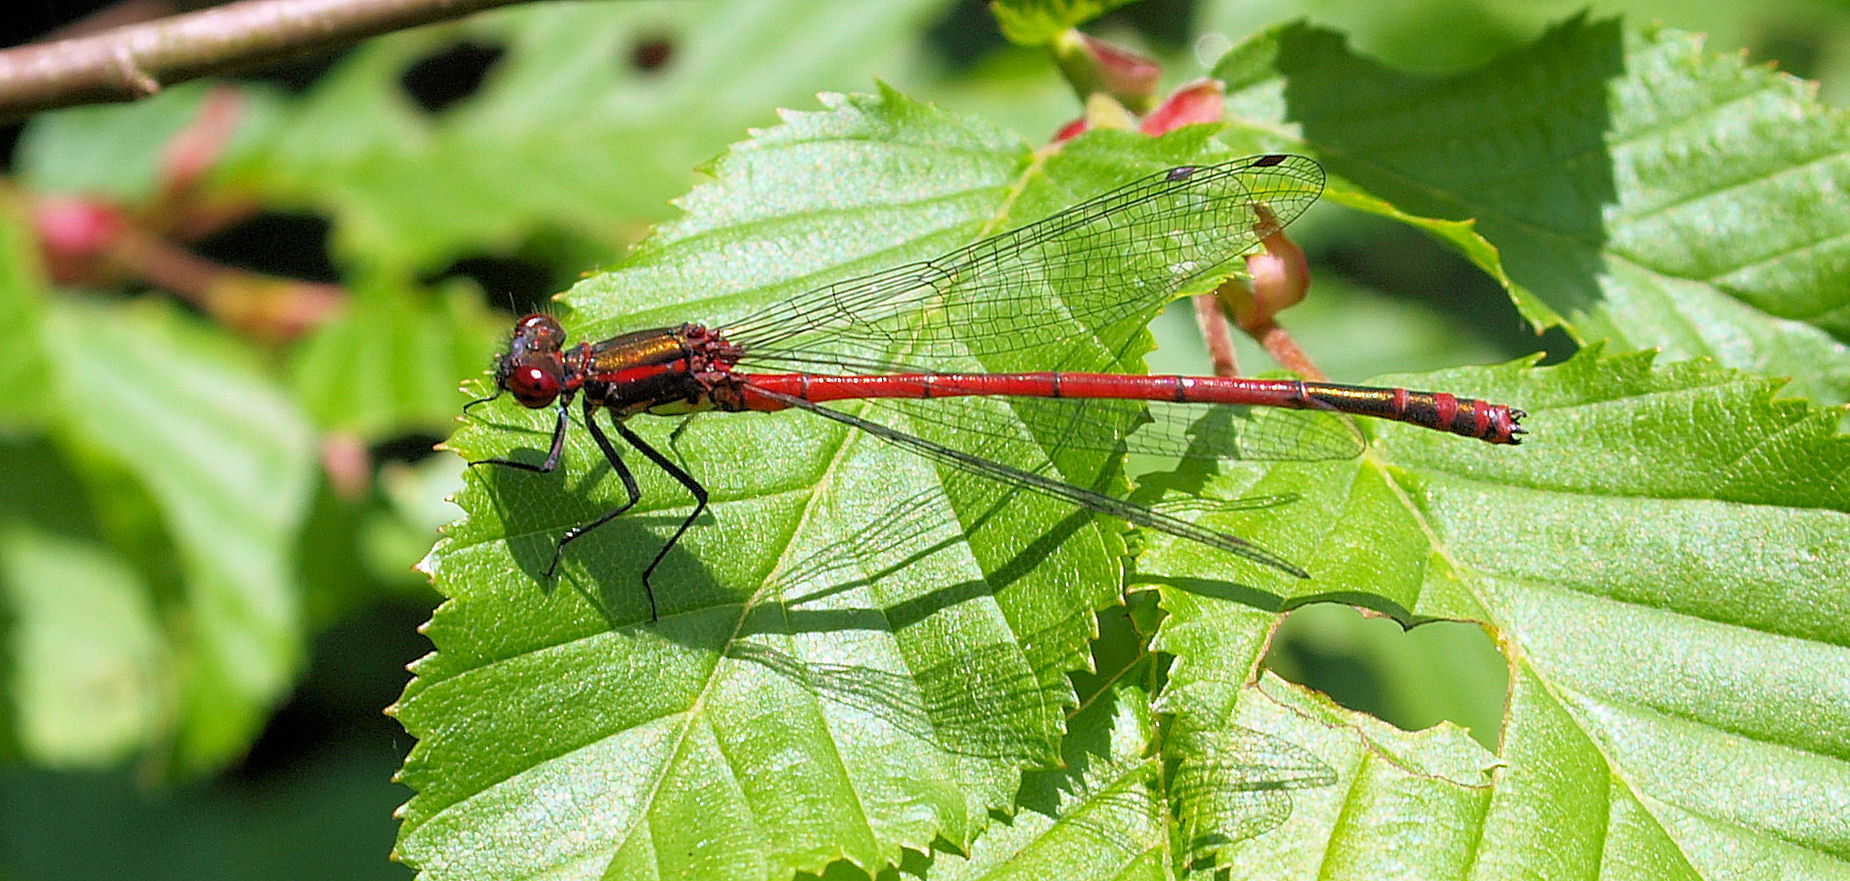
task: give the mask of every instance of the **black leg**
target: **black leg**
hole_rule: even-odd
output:
[[[614,446],[595,422],[595,405],[587,397],[585,407],[584,420],[586,427],[624,485],[628,498],[626,502],[591,521],[568,529],[557,542],[554,556],[547,572],[547,579],[553,578],[567,544],[613,519],[633,507],[641,498],[639,486]],[[652,621],[654,619],[654,600],[651,594]],[[617,422],[618,430],[623,431],[621,423]],[[625,438],[629,440],[629,434],[624,430]]]
[[[708,490],[689,473],[639,437],[622,422],[613,420],[613,425],[622,438],[689,490],[696,500],[696,507],[681,524],[643,572],[643,584],[650,601],[653,621],[656,607],[650,579],[655,570],[686,531],[708,507]]]
[[[556,544],[554,555],[545,574],[549,580],[555,576],[567,545],[631,509],[642,499],[639,485],[614,445],[594,418],[598,407],[592,398],[585,398],[583,420],[590,434],[624,486],[628,501],[593,520],[566,530]],[[708,491],[688,471],[676,464],[625,426],[623,422],[614,418],[611,423],[624,440],[689,490],[696,500],[695,509],[681,524],[644,570],[642,580],[651,608],[651,622],[659,619],[659,610],[650,582],[652,574],[676,543],[708,507]],[[556,469],[561,461],[566,430],[569,422],[566,406],[569,402],[561,400],[550,450],[544,462],[538,465],[503,459],[480,460],[469,465],[497,464],[537,473],[548,473]]]
[[[557,417],[548,456],[541,465],[537,465],[500,458],[482,460],[468,463],[470,467],[487,464],[502,465],[536,473],[549,473],[556,469],[561,460],[568,422],[567,406],[570,400],[561,398],[557,410]]]
[[[678,455],[677,445],[679,441],[684,433],[690,426],[697,413],[690,413],[682,418],[675,428],[670,433],[667,446],[672,450],[676,450]]]
[[[667,449],[678,462],[685,462],[686,458],[679,449],[678,445],[684,433],[690,426],[697,413],[690,413],[682,418],[675,428],[671,431],[666,444]]]

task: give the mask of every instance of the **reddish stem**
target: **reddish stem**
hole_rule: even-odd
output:
[[[1213,294],[1203,294],[1192,298],[1198,328],[1207,347],[1214,376],[1234,377],[1239,375],[1236,352],[1231,334],[1231,326],[1219,299]]]
[[[103,257],[107,266],[179,296],[228,325],[268,341],[289,339],[327,320],[345,305],[346,291],[334,285],[276,278],[227,267],[196,255],[139,227],[123,227]]]
[[[1284,329],[1275,323],[1271,323],[1267,326],[1250,332],[1280,365],[1306,379],[1316,381],[1327,381],[1328,377],[1317,367]]]

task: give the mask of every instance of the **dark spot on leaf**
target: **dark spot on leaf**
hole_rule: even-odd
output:
[[[630,55],[630,64],[637,70],[645,72],[655,72],[666,66],[672,59],[675,52],[675,44],[666,36],[657,35],[640,40],[632,47]]]

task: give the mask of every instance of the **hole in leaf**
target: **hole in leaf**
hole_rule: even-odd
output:
[[[374,462],[396,461],[414,463],[436,454],[435,445],[444,439],[438,436],[413,433],[384,441],[374,445],[369,452]]]
[[[483,256],[463,257],[426,279],[425,283],[434,283],[443,279],[457,276],[469,278],[481,288],[492,306],[504,306],[516,315],[545,310],[550,306],[550,297],[562,286],[551,265],[543,261],[516,256]]]
[[[329,222],[320,216],[302,214],[260,213],[197,242],[192,248],[197,254],[212,260],[257,272],[306,281],[338,282],[339,274],[328,253]]]
[[[1354,234],[1341,244],[1319,252],[1316,259],[1351,281],[1395,296],[1424,302],[1439,313],[1449,316],[1458,330],[1497,347],[1510,359],[1535,351],[1538,339],[1494,280],[1467,260],[1410,227],[1381,218],[1356,217],[1352,229]],[[1541,342],[1553,363],[1578,349],[1566,336],[1545,336]]]
[[[1507,663],[1489,635],[1478,624],[1436,621],[1406,630],[1389,618],[1365,615],[1349,605],[1316,603],[1293,610],[1279,629],[1265,660],[1266,667],[1284,678],[1322,692],[1349,709],[1368,713],[1408,731],[1418,731],[1448,720],[1467,729],[1486,749],[1496,750],[1509,683]]]
[[[429,55],[411,65],[400,78],[401,85],[409,96],[427,112],[436,113],[470,96],[478,90],[490,69],[506,52],[501,47],[470,41],[461,41]]]

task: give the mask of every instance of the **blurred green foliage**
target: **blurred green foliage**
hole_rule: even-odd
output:
[[[696,169],[788,108],[814,110],[818,91],[869,92],[877,81],[1039,143],[1082,111],[1042,52],[1007,46],[982,6],[937,0],[878,3],[740,1],[539,4],[369,41],[334,58],[301,89],[263,78],[179,87],[143,103],[43,113],[23,129],[0,202],[0,314],[14,334],[0,368],[0,758],[0,877],[407,877],[385,858],[396,831],[387,813],[410,793],[388,783],[412,740],[380,713],[405,684],[402,666],[429,649],[411,630],[439,599],[410,568],[457,509],[441,500],[460,485],[455,456],[428,456],[504,336],[508,309],[530,309],[586,273],[613,265],[701,179]],[[1773,321],[1701,292],[1704,324],[1668,341],[1626,332],[1671,297],[1642,282],[1597,292],[1511,286],[1518,309],[1483,270],[1547,259],[1561,243],[1536,235],[1522,191],[1485,201],[1508,211],[1476,228],[1504,251],[1469,259],[1380,216],[1368,193],[1441,217],[1444,209],[1394,185],[1409,168],[1483,168],[1467,117],[1445,117],[1400,131],[1364,130],[1369,84],[1428,76],[1435,100],[1470,92],[1473,74],[1444,78],[1510,52],[1545,65],[1544,30],[1580,10],[1579,4],[1450,1],[1407,8],[1361,2],[1131,4],[1088,29],[1161,58],[1169,85],[1218,69],[1258,103],[1272,99],[1263,58],[1237,69],[1221,57],[1255,31],[1306,15],[1321,29],[1282,30],[1281,44],[1348,38],[1354,90],[1314,102],[1330,116],[1301,122],[1341,178],[1333,200],[1361,211],[1326,211],[1293,228],[1318,262],[1316,295],[1285,321],[1339,380],[1574,349],[1559,330],[1538,342],[1522,319],[1560,310],[1590,339],[1612,338],[1800,378],[1799,390],[1825,404],[1847,397],[1841,322],[1759,301]],[[333,318],[283,342],[241,330],[211,307],[177,305],[142,280],[90,276],[58,283],[38,235],[41,206],[57,197],[97,200],[154,229],[177,210],[251,218],[194,245],[226,263],[339,284],[349,299]],[[1410,729],[1455,719],[1492,746],[1508,683],[1497,653],[1466,624],[1462,647],[1407,652],[1442,631],[1350,622],[1322,611],[1294,616],[1271,657],[1352,704]],[[1600,3],[1592,11],[1709,34],[1707,47],[1672,47],[1653,57],[1736,82],[1720,55],[1736,48],[1822,81],[1826,98],[1843,95],[1850,15],[1831,3]],[[169,149],[215,99],[213,88],[232,89],[236,123],[204,179],[181,200],[170,191]],[[1198,370],[1190,322],[1175,314],[1156,324],[1158,369]],[[1135,677],[1122,679],[1081,730],[1147,730],[1134,707]],[[1628,254],[1663,256],[1664,230],[1635,229]],[[1744,216],[1806,225],[1745,203]],[[1156,773],[1123,755],[1125,775]],[[1472,668],[1445,671],[1464,651]]]

